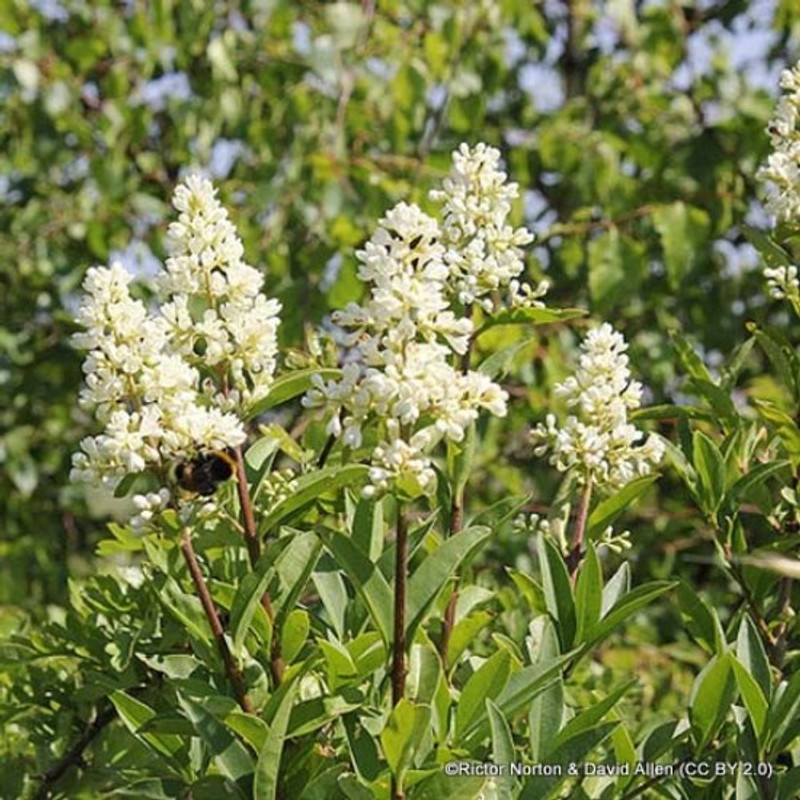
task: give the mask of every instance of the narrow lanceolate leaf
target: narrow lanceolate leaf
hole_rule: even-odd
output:
[[[313,376],[318,374],[324,380],[332,380],[341,377],[341,371],[334,368],[308,368],[289,372],[275,379],[271,386],[267,395],[250,409],[248,418],[255,417],[267,410],[290,400],[304,393],[311,387]]]
[[[725,635],[720,621],[715,609],[708,605],[701,595],[691,586],[682,580],[677,588],[677,595],[680,609],[690,635],[710,654],[721,654],[725,651],[727,644]]]
[[[701,489],[701,502],[705,511],[715,514],[723,499],[725,487],[725,465],[718,447],[710,438],[700,431],[695,431],[693,437],[693,462],[700,481]]]
[[[523,324],[542,325],[568,321],[586,315],[586,309],[570,308],[565,309],[543,308],[519,308],[502,311],[486,320],[474,335],[478,336],[492,327],[504,324]]]
[[[653,581],[638,587],[622,597],[601,619],[591,631],[587,632],[587,640],[584,647],[602,640],[619,624],[633,614],[676,586],[677,582],[661,581]]]
[[[587,533],[590,538],[601,533],[622,513],[658,479],[658,475],[654,474],[635,479],[615,494],[599,503],[589,516],[587,527]]]
[[[457,571],[463,562],[473,556],[476,552],[491,536],[491,529],[484,527],[471,527],[449,538],[424,560],[411,577],[408,584],[407,637],[409,641],[413,639],[415,632],[424,619],[434,601],[449,580]]]
[[[206,748],[211,759],[219,772],[234,781],[253,772],[253,760],[248,751],[230,732],[222,723],[200,705],[184,695],[178,694],[178,701],[186,716],[190,720]]]
[[[602,595],[603,583],[601,566],[593,545],[589,542],[584,560],[581,566],[576,585],[575,600],[577,622],[576,637],[576,643],[581,643],[586,635],[594,626],[600,618],[602,603]]]
[[[393,627],[392,611],[393,605],[393,595],[388,583],[379,569],[348,537],[335,533],[325,533],[323,537],[327,548],[340,565],[367,607],[374,623],[388,648],[391,644]]]
[[[546,752],[550,747],[561,727],[564,711],[564,686],[560,675],[540,693],[532,702],[529,718],[531,757],[534,762],[542,762]]]
[[[555,621],[561,643],[562,652],[570,649],[574,640],[575,632],[575,607],[568,573],[562,557],[555,545],[543,536],[539,536],[538,543],[538,549],[543,588],[547,609],[549,613]]]
[[[554,752],[599,723],[605,716],[636,683],[635,678],[621,685],[601,700],[591,705],[568,722],[551,742],[543,757],[547,760],[550,753]]]
[[[735,682],[730,657],[726,654],[722,656],[715,656],[700,673],[695,680],[689,699],[689,712],[696,753],[702,752],[722,724],[729,710],[735,694]]]
[[[510,727],[502,712],[488,697],[485,702],[490,727],[492,743],[492,759],[494,763],[507,765],[516,762],[514,743]],[[499,797],[511,797],[515,781],[513,776],[509,774],[509,769],[506,765],[505,774],[497,780]]]
[[[267,559],[262,558],[259,562],[255,571],[247,574],[243,579],[237,591],[232,604],[229,627],[233,640],[233,646],[234,654],[238,657],[241,653],[251,623],[273,574],[273,570]]]
[[[547,757],[547,764],[561,767],[557,774],[531,777],[525,783],[519,800],[540,800],[561,796],[555,792],[559,785],[569,777],[568,765],[572,763],[585,763],[591,751],[609,737],[620,724],[619,720],[601,723],[581,732],[558,747]]]
[[[297,480],[296,489],[285,499],[276,504],[262,519],[259,527],[262,532],[272,530],[292,516],[304,509],[320,497],[343,487],[355,484],[366,479],[369,467],[359,464],[329,467],[312,473]]]
[[[460,739],[482,712],[485,713],[485,699],[493,699],[502,691],[508,681],[511,670],[511,657],[507,650],[499,650],[483,663],[480,667],[467,681],[462,691],[457,710],[455,726],[456,740]]]
[[[728,655],[740,695],[746,708],[754,729],[757,738],[760,744],[765,726],[767,716],[768,704],[765,696],[754,677],[741,661],[731,654]]]
[[[297,683],[293,683],[289,690],[285,693],[273,717],[265,743],[259,755],[255,770],[253,792],[253,800],[276,800],[280,766],[287,728],[294,700]]]
[[[764,646],[756,628],[750,617],[745,615],[742,619],[738,632],[736,650],[737,658],[757,683],[764,696],[769,700],[772,690],[772,681],[769,663]]]
[[[507,719],[512,719],[516,715],[528,709],[531,702],[556,676],[560,675],[567,663],[574,657],[576,653],[572,652],[557,658],[525,667],[511,674],[505,687],[494,700]],[[464,739],[472,743],[479,740],[488,733],[488,720],[484,706],[464,734]]]

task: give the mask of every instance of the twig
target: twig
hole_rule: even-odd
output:
[[[397,509],[394,614],[394,628],[392,674],[392,706],[396,706],[403,698],[405,693],[406,667],[406,619],[406,588],[408,564],[408,537],[407,522],[402,505],[398,499]],[[404,792],[393,775],[391,783],[391,800],[404,800]]]
[[[396,537],[395,580],[394,615],[393,664],[392,669],[392,706],[396,705],[403,698],[405,690],[406,666],[405,650],[406,644],[405,618],[406,606],[406,593],[408,562],[408,537],[407,522],[404,509],[398,500]]]
[[[39,777],[41,784],[34,795],[34,800],[44,800],[49,797],[52,786],[57,783],[70,767],[83,765],[83,752],[107,725],[115,719],[117,713],[114,706],[110,705],[95,717],[93,721],[87,725],[84,731],[67,752],[52,766]]]
[[[592,480],[590,475],[587,479],[575,521],[575,525],[573,531],[572,546],[567,558],[567,565],[570,576],[573,580],[583,557],[583,542],[592,492]]]
[[[226,675],[231,685],[240,707],[247,713],[254,713],[252,703],[247,693],[245,682],[241,671],[228,647],[223,627],[204,578],[200,569],[192,543],[189,529],[185,527],[182,533],[180,546],[188,567],[204,611],[210,626],[225,668]]]

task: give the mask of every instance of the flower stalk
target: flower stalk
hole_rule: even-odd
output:
[[[566,561],[569,572],[571,578],[574,579],[583,557],[583,544],[593,489],[592,479],[590,475],[586,480],[574,524],[572,540],[570,551],[567,557]]]

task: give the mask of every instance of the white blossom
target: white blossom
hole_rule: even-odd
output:
[[[775,299],[787,299],[800,315],[800,279],[797,266],[783,266],[772,268],[764,268],[764,275],[768,282],[770,293]]]
[[[662,440],[654,434],[645,438],[645,434],[628,421],[628,413],[641,405],[642,385],[631,379],[628,367],[627,346],[621,334],[615,331],[607,322],[589,332],[583,344],[578,367],[574,375],[555,387],[555,394],[563,399],[571,412],[561,426],[552,413],[532,433],[536,455],[550,454],[550,461],[561,471],[575,470],[582,481],[590,479],[597,487],[609,489],[619,488],[636,478],[650,473],[652,466],[662,459],[665,447]]]
[[[767,128],[773,149],[766,162],[757,173],[757,178],[765,183],[767,211],[775,215],[778,222],[791,224],[795,227],[800,226],[800,61],[794,68],[782,71],[780,84],[784,92],[777,105],[774,117],[770,121]]]
[[[428,453],[442,438],[459,442],[482,408],[502,417],[506,412],[507,394],[484,375],[455,368],[459,356],[467,351],[473,323],[450,309],[453,272],[447,262],[448,252],[442,240],[446,239],[437,221],[412,204],[400,203],[387,213],[364,248],[356,254],[359,261],[358,277],[369,285],[369,295],[364,305],[351,304],[334,315],[334,320],[349,331],[347,342],[352,348],[352,360],[344,366],[340,379],[325,381],[317,375],[303,401],[307,407],[323,407],[329,410],[328,433],[340,438],[345,445],[356,450],[364,445],[364,426],[375,423],[381,431],[381,440],[371,451],[368,496],[396,489],[411,495],[431,492],[435,486],[435,476]]]
[[[84,362],[85,384],[79,396],[80,406],[94,413],[104,430],[81,441],[81,451],[73,456],[72,479],[95,482],[114,488],[126,474],[153,470],[162,480],[172,461],[195,457],[199,452],[235,448],[246,440],[241,415],[268,392],[276,365],[279,304],[261,294],[262,279],[258,271],[242,262],[243,246],[208,180],[192,176],[175,190],[174,204],[180,217],[169,229],[171,255],[158,279],[162,304],[151,312],[130,293],[131,276],[120,263],[89,269],[83,285],[85,296],[76,318],[84,330],[74,336],[75,344],[89,351]],[[155,495],[135,501],[137,524],[144,524],[153,516]]]
[[[453,154],[453,165],[441,188],[430,192],[431,199],[442,203],[444,219],[442,241],[446,249],[445,262],[450,272],[449,289],[462,305],[479,304],[489,311],[495,306],[491,295],[500,289],[507,288],[511,306],[542,306],[540,299],[548,289],[545,281],[535,288],[521,285],[517,278],[524,270],[523,247],[533,241],[533,235],[524,227],[514,228],[507,223],[513,201],[518,195],[518,184],[507,181],[506,173],[500,170],[500,151],[481,143],[472,148],[463,143]]]

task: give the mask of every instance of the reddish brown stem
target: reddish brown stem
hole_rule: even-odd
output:
[[[406,672],[406,632],[405,628],[406,594],[408,559],[408,539],[407,522],[402,505],[398,501],[396,539],[394,615],[393,665],[392,670],[392,704],[396,706],[404,696]]]
[[[396,706],[405,695],[405,683],[407,671],[406,660],[406,597],[408,562],[408,538],[407,521],[402,504],[398,500],[397,507],[396,548],[395,567],[394,623],[392,674],[392,705]],[[392,800],[404,800],[405,796],[402,787],[393,775],[391,782],[390,792]]]
[[[253,713],[253,707],[247,692],[245,683],[242,673],[227,644],[223,627],[198,563],[188,528],[184,528],[180,546],[184,556],[205,614],[207,618],[224,665],[225,672],[240,706],[247,713]]]
[[[577,515],[575,519],[571,549],[567,557],[567,565],[571,578],[574,578],[583,557],[583,542],[591,499],[592,493],[592,478],[588,477],[585,485]]]
[[[239,446],[235,451],[235,456],[237,491],[240,503],[245,541],[248,553],[251,568],[255,569],[261,555],[261,548],[253,506],[246,475],[242,450]],[[282,681],[284,670],[284,665],[280,654],[278,637],[275,622],[276,617],[268,591],[261,597],[261,603],[273,627],[271,650],[270,656],[271,660],[270,667],[273,679],[276,684]]]

